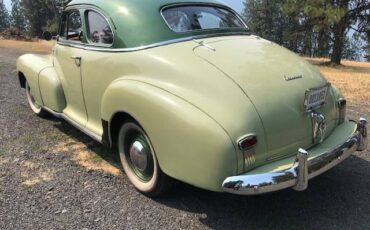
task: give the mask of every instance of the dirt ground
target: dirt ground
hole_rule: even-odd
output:
[[[370,229],[370,151],[356,153],[342,164],[323,175],[310,181],[308,191],[302,192],[287,190],[262,196],[246,197],[208,192],[180,183],[166,196],[156,199],[149,199],[137,192],[130,184],[127,178],[122,172],[114,152],[101,146],[65,122],[57,119],[44,120],[33,115],[27,105],[24,92],[19,86],[15,70],[15,62],[17,57],[26,51],[18,49],[0,48],[0,229]],[[364,103],[349,101],[349,118],[358,118],[361,114],[370,118],[370,107]]]

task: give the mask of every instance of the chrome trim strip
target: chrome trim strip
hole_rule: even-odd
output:
[[[71,125],[78,129],[96,141],[100,143],[102,143],[102,137],[92,132],[85,127],[82,126],[70,118],[66,115],[65,114],[56,112],[46,107],[42,107],[43,109],[51,114],[56,117],[64,120],[70,124]]]
[[[60,45],[68,46],[72,47],[91,51],[110,52],[131,52],[143,50],[160,46],[187,41],[191,41],[194,37],[185,37],[187,38],[176,39],[153,44],[144,46],[129,48],[105,48],[92,46],[86,45],[78,45],[65,42],[62,41],[57,43]]]
[[[201,39],[214,37],[223,36],[228,36],[247,35],[251,35],[250,33],[246,32],[239,32],[231,33],[233,32],[230,32],[226,33],[214,34],[202,35],[192,36],[176,39],[155,43],[148,45],[136,47],[128,48],[106,48],[90,46],[86,44],[74,44],[67,42],[62,41],[58,41],[57,44],[85,50],[93,51],[106,52],[130,52],[139,51],[147,49],[154,48],[167,45],[189,41],[196,39]]]
[[[308,180],[313,178],[327,171],[340,163],[350,156],[355,150],[361,151],[366,149],[367,135],[367,119],[361,118],[357,125],[357,131],[352,135],[342,144],[334,148],[333,150],[325,152],[319,156],[307,161],[308,153],[302,149],[298,152],[297,159],[299,161],[294,163],[292,168],[283,171],[260,174],[235,176],[227,178],[223,182],[222,187],[225,192],[241,195],[257,195],[276,191],[292,187],[294,190],[302,191],[306,189],[308,184]]]

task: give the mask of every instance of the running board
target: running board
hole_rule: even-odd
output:
[[[102,143],[102,137],[99,136],[89,130],[85,127],[82,126],[70,118],[66,115],[65,114],[56,112],[46,107],[42,107],[43,109],[51,114],[56,117],[64,120],[70,124],[96,141],[100,143]]]

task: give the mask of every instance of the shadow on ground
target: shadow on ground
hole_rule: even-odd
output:
[[[220,193],[215,193],[199,189],[179,182],[168,194],[160,198],[154,199],[154,201],[167,207],[199,215],[199,222],[213,229],[315,229],[341,229],[345,226],[354,229],[370,229],[370,210],[369,206],[370,200],[370,162],[353,155],[348,160],[330,171],[310,181],[308,190],[304,192],[296,192],[290,189],[275,193],[260,196],[246,197]],[[115,150],[110,150],[93,141],[88,137],[64,121],[54,123],[58,129],[76,141],[84,143],[89,149],[114,166],[122,170]]]

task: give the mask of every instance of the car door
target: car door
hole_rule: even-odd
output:
[[[56,45],[54,53],[54,66],[60,78],[67,102],[67,106],[63,111],[63,113],[79,125],[85,127],[87,120],[87,115],[84,98],[82,90],[81,68],[83,67],[83,58],[82,56],[84,51],[83,46],[83,22],[80,10],[76,9],[70,9],[63,13],[61,20],[60,32],[57,44]]]
[[[114,40],[114,28],[107,17],[97,9],[92,8],[90,7],[84,11],[86,34],[85,38],[86,40],[86,52],[88,52],[83,61],[83,67],[81,71],[83,86],[83,91],[85,98],[86,109],[88,114],[88,120],[86,126],[86,128],[97,135],[102,136],[103,132],[101,116],[101,105],[104,92],[110,83],[117,77],[117,73],[115,70],[120,68],[116,63],[118,58],[124,57],[118,53],[114,53],[110,52],[112,48]]]

